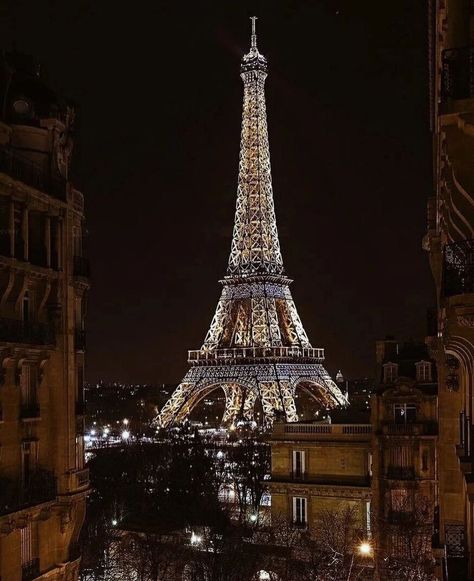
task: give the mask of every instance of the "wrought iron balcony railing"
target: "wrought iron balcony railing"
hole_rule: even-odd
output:
[[[5,149],[0,150],[0,172],[5,173],[11,177],[39,190],[62,200],[66,201],[67,187],[67,183],[64,179],[52,176],[45,170],[17,152],[9,151]]]
[[[29,475],[27,482],[16,481],[5,479],[0,477],[0,515],[9,514],[30,506],[54,500],[56,496],[56,480],[53,473],[44,469],[38,469]]]
[[[90,263],[88,258],[81,256],[73,256],[73,273],[75,277],[90,278]]]
[[[51,345],[55,343],[54,332],[52,325],[43,323],[23,321],[14,319],[0,318],[0,342],[22,343],[38,345]]]
[[[35,558],[22,565],[22,581],[32,581],[37,578],[40,574],[40,563],[39,558]]]
[[[466,99],[474,97],[474,47],[464,47],[444,50],[442,56],[442,67],[441,96],[443,102],[449,99]]]
[[[382,430],[384,434],[395,435],[436,435],[438,432],[438,426],[436,421],[428,421],[422,422],[418,422],[396,423],[388,422],[383,425]]]
[[[387,469],[387,478],[397,480],[411,480],[415,479],[415,468],[410,466],[410,467],[389,466]]]
[[[231,360],[254,359],[286,359],[297,358],[317,360],[319,362],[324,362],[324,348],[318,348],[282,347],[243,347],[241,348],[232,348],[208,350],[192,350],[188,351],[188,362],[192,363],[220,361],[220,363]]]
[[[460,242],[449,244],[444,247],[444,296],[449,297],[455,295],[465,294],[474,292],[474,239],[469,239]]]

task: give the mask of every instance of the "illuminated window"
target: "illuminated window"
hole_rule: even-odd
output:
[[[384,383],[394,383],[398,376],[398,364],[397,364],[390,362],[383,365],[384,375]]]
[[[417,381],[422,382],[428,382],[432,381],[432,367],[431,362],[425,361],[421,361],[415,364],[416,368],[416,377]]]
[[[293,451],[293,478],[303,478],[305,471],[305,451]]]
[[[76,469],[82,469],[84,466],[84,435],[82,434],[77,434],[76,437],[75,445],[76,455]]]
[[[401,404],[394,404],[394,420],[396,424],[406,424],[416,422],[416,406],[413,404],[409,404],[403,403]]]

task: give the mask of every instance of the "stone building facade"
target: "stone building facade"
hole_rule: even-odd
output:
[[[84,320],[86,295],[89,286],[87,261],[84,257],[84,207],[82,195],[68,179],[72,142],[73,110],[56,96],[43,81],[38,67],[28,58],[16,53],[3,55],[0,65],[0,427],[0,578],[9,581],[26,581],[30,579],[73,580],[78,576],[79,560],[76,545],[84,517],[89,480],[88,470],[84,468],[83,433]]]
[[[438,454],[439,458],[440,540],[446,548],[450,568],[455,565],[457,579],[466,574],[474,578],[473,524],[474,474],[472,458],[472,438],[474,359],[474,75],[474,11],[471,3],[457,0],[430,0],[430,117],[433,140],[433,193],[428,204],[428,228],[423,244],[428,253],[435,284],[437,303],[437,331],[427,340],[436,359],[439,377],[439,435]],[[459,564],[465,561],[465,571],[461,574]]]
[[[371,398],[371,422],[373,429],[373,475],[372,479],[373,521],[377,561],[380,577],[384,578],[383,569],[386,558],[405,556],[411,559],[417,554],[424,559],[439,559],[438,571],[442,569],[442,557],[437,550],[433,551],[432,542],[438,529],[438,502],[437,493],[438,461],[437,454],[438,432],[438,417],[436,367],[425,344],[401,343],[394,340],[377,341],[377,365],[379,386]]]
[[[370,480],[372,459],[371,450],[371,424],[287,423],[275,422],[271,440],[271,476],[270,487],[272,522],[278,522],[279,517],[299,527],[308,528],[310,532],[317,530],[319,517],[325,512],[340,512],[350,508],[354,510],[359,529],[366,534],[370,534],[371,493]]]

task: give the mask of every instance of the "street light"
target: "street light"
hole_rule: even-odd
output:
[[[123,419],[123,423],[126,427],[129,423],[129,420],[126,418]]]
[[[128,440],[130,436],[130,432],[127,430],[123,430],[121,436],[123,440]]]
[[[371,544],[367,541],[363,541],[359,544],[358,549],[358,553],[362,556],[370,556],[372,553],[372,548]]]

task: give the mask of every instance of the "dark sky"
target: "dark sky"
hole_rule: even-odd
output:
[[[249,45],[249,15],[258,13],[259,48],[268,58],[267,104],[276,210],[286,271],[295,281],[291,289],[304,325],[314,346],[326,347],[327,367],[333,373],[340,367],[349,378],[372,372],[375,340],[391,333],[399,337],[424,337],[426,308],[433,300],[427,257],[420,247],[425,228],[425,205],[431,189],[430,170],[431,149],[427,123],[426,3],[410,0],[205,1],[183,2],[158,0],[118,1],[13,0],[0,10],[3,43],[36,56],[44,65],[54,87],[77,102],[79,113],[74,181],[85,191],[93,281],[88,316],[88,379],[177,383],[186,370],[187,349],[201,346],[221,290],[218,281],[226,271],[235,202],[242,95],[239,60]]]

